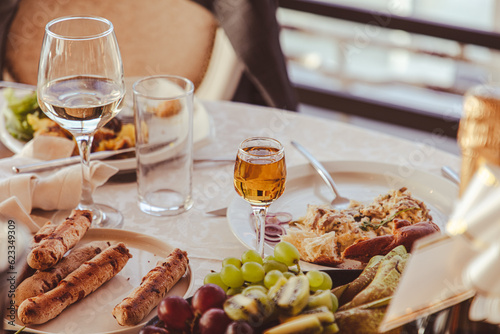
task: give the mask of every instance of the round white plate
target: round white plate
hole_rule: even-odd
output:
[[[430,210],[434,222],[443,228],[449,215],[451,214],[458,195],[458,186],[444,178],[425,172],[391,164],[373,162],[351,161],[332,161],[323,163],[325,167],[331,174],[343,196],[365,203],[371,203],[378,195],[386,193],[392,189],[407,187],[415,198],[422,200]],[[283,195],[270,206],[269,212],[287,212],[292,214],[293,221],[305,215],[308,204],[321,204],[330,203],[334,196],[315,170],[308,163],[288,168],[286,186]],[[248,248],[255,248],[255,231],[250,218],[251,210],[250,205],[239,196],[235,196],[228,208],[227,215],[230,227],[235,236]],[[265,248],[266,255],[272,254],[273,246],[266,243]]]
[[[213,134],[212,119],[201,102],[195,98],[193,105],[193,140],[194,150],[202,146]],[[23,148],[26,143],[11,136],[6,129],[3,113],[6,106],[6,102],[2,90],[0,90],[0,140],[8,149],[14,153],[19,153]],[[136,169],[136,158],[127,158],[125,159],[109,159],[105,162],[117,168],[121,171],[128,171]],[[121,113],[125,115],[129,118],[133,115],[129,100],[126,95],[126,103]],[[22,89],[21,93],[25,91]]]
[[[143,276],[156,266],[157,261],[164,259],[172,252],[173,247],[153,237],[133,232],[123,230],[95,228],[88,231],[80,243],[100,240],[125,243],[133,256],[122,270],[113,278],[87,297],[77,302],[66,309],[57,317],[42,325],[28,325],[25,331],[32,333],[74,333],[90,334],[101,333],[138,333],[140,329],[148,321],[156,315],[156,308],[139,324],[135,326],[125,327],[119,325],[111,313],[114,307],[119,303],[136,287],[140,285]],[[188,271],[174,287],[169,291],[167,295],[189,296],[194,284],[191,268],[188,266]],[[17,318],[15,327],[6,324],[6,329],[17,330],[22,327],[21,323]]]

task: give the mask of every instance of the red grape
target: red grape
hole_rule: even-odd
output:
[[[188,302],[184,298],[177,296],[170,296],[163,299],[160,303],[158,307],[158,317],[166,324],[167,328],[185,330],[187,330],[194,316],[190,306]]]
[[[194,312],[202,314],[206,311],[212,308],[222,308],[223,303],[226,299],[226,293],[222,288],[215,284],[205,284],[198,289],[195,293],[192,298],[191,304]]]
[[[231,321],[227,316],[223,310],[218,308],[213,308],[206,311],[201,317],[199,321],[199,328],[200,334],[224,334],[228,326]]]
[[[143,328],[142,328],[139,334],[168,334],[171,333],[167,330],[163,328],[154,326],[147,326]]]
[[[247,322],[241,321],[234,321],[229,324],[229,325],[226,330],[225,334],[252,334],[254,333],[253,329]]]

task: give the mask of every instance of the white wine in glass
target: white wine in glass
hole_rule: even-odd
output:
[[[123,217],[118,211],[108,206],[93,203],[90,176],[90,152],[95,131],[103,126],[121,110],[121,104],[125,91],[122,62],[112,23],[104,18],[88,16],[69,16],[56,19],[46,25],[39,65],[37,92],[40,107],[47,116],[72,134],[77,142],[82,160],[82,175],[83,182],[81,199],[78,208],[93,211],[93,227],[118,227],[122,225]]]
[[[265,221],[268,208],[272,202],[281,196],[285,189],[286,171],[284,148],[280,142],[271,138],[257,137],[247,139],[241,143],[238,150],[234,173],[234,186],[238,194],[250,204],[255,217],[257,218],[256,231],[256,250],[263,258],[264,254],[264,243]]]

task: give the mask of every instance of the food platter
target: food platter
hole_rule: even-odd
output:
[[[42,325],[28,325],[24,332],[45,334],[60,333],[83,333],[87,334],[108,333],[124,334],[129,333],[137,333],[141,327],[156,315],[156,308],[137,326],[123,327],[118,324],[111,313],[114,307],[124,299],[135,287],[139,286],[142,278],[154,267],[158,261],[166,258],[174,248],[166,243],[149,236],[129,231],[112,229],[99,229],[89,229],[80,243],[96,241],[124,242],[133,256],[128,262],[122,271],[112,279],[86,298],[72,305],[56,318]],[[189,266],[188,271],[174,287],[169,291],[168,295],[175,295],[187,297],[190,293],[194,285],[193,274]],[[11,326],[5,321],[6,329],[15,330],[22,328],[22,323],[16,318],[15,326]],[[81,329],[85,328],[84,333]]]
[[[361,274],[362,270],[352,270],[334,269],[327,270],[323,271],[332,278],[332,289],[351,282],[357,278]],[[146,323],[145,326],[165,327],[163,322],[159,318],[158,316],[155,316]],[[189,302],[191,302],[193,296],[186,299]],[[242,330],[242,334],[245,332]]]
[[[413,168],[393,164],[361,161],[330,161],[322,163],[331,174],[343,196],[358,200],[363,203],[371,203],[374,198],[391,190],[407,187],[415,198],[422,200],[428,207],[435,223],[442,229],[452,211],[458,195],[458,186],[439,176]],[[270,206],[269,212],[289,212],[295,220],[305,215],[308,204],[323,204],[331,202],[334,196],[315,170],[308,163],[287,168],[287,179],[284,194]],[[248,248],[253,248],[255,243],[255,232],[250,218],[251,212],[250,205],[236,194],[228,208],[227,216],[230,227],[235,236]],[[272,254],[272,245],[265,244],[265,255]]]
[[[195,149],[203,145],[213,134],[212,119],[203,105],[196,97],[193,104],[193,144]],[[0,90],[0,140],[8,149],[14,153],[19,153],[26,144],[26,142],[16,139],[7,131],[5,126],[4,111],[6,107],[6,102],[2,90]],[[117,168],[123,172],[135,170],[136,166],[136,158],[125,158],[123,159],[110,159],[106,160],[107,163]],[[119,119],[123,115],[125,119],[129,120],[133,119],[133,112],[130,99],[130,94],[127,94],[124,100],[124,105],[123,109],[118,115]],[[28,90],[21,89],[14,92],[17,94],[22,94]]]

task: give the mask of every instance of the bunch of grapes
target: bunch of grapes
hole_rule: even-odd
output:
[[[235,257],[228,257],[223,260],[221,271],[209,273],[204,280],[205,284],[211,283],[219,286],[230,295],[234,295],[240,293],[246,287],[252,285],[261,285],[269,289],[282,277],[288,278],[301,272],[299,264],[300,255],[297,249],[291,243],[282,241],[275,246],[273,255],[268,256],[263,260],[255,250],[248,250],[243,253],[240,259]],[[331,289],[332,283],[330,276],[320,271],[314,270],[307,273],[310,282],[312,291],[321,290],[327,290]]]
[[[169,296],[163,299],[158,307],[158,318],[162,322],[154,326],[150,326],[144,327],[139,334],[159,334],[190,333],[211,334],[238,333],[253,334],[252,328],[245,323],[233,321],[227,317],[222,307],[227,297],[223,289],[216,285],[212,284],[205,284],[196,291],[190,301],[178,296]]]
[[[167,297],[158,305],[158,317],[163,324],[144,327],[140,334],[192,333],[209,334],[251,334],[270,317],[274,314],[275,294],[290,278],[299,275],[306,278],[306,295],[302,306],[311,308],[327,304],[329,311],[334,312],[338,305],[336,299],[330,292],[332,285],[332,281],[329,275],[317,270],[308,271],[305,275],[301,272],[299,264],[300,255],[297,249],[290,243],[282,241],[275,246],[273,255],[269,256],[264,259],[254,250],[245,251],[240,258],[228,257],[223,260],[221,271],[209,273],[204,280],[204,285],[197,290],[190,301],[177,296]],[[315,292],[328,291],[326,297],[316,297]],[[258,312],[254,314],[239,305],[242,301],[247,307]],[[256,326],[255,319],[256,315],[263,319]],[[250,307],[247,302],[251,302],[256,307]]]

